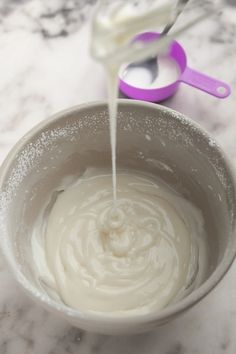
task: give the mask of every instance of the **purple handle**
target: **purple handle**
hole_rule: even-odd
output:
[[[224,98],[229,96],[231,92],[230,88],[227,84],[223,82],[210,77],[195,70],[188,67],[187,67],[181,76],[180,81],[184,83],[199,89],[212,95],[219,98]]]

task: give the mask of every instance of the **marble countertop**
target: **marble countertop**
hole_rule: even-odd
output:
[[[86,25],[80,28],[95,1],[77,0],[52,0],[47,2],[38,0],[2,0],[0,6],[0,161],[2,162],[10,148],[27,131],[37,123],[51,114],[69,106],[88,101],[106,98],[105,78],[102,68],[88,56],[88,29]],[[180,318],[158,329],[154,332],[130,337],[111,337],[86,333],[70,326],[31,301],[19,288],[6,266],[4,260],[0,258],[0,354],[121,354],[213,354],[236,354],[236,338],[235,334],[236,322],[236,264],[234,264],[219,286],[199,304]],[[182,84],[177,94],[163,104],[186,114],[212,134],[229,155],[232,163],[236,163],[236,65],[236,11],[235,0],[228,0],[218,15],[209,18],[189,31],[179,39],[187,51],[190,66],[225,81],[231,85],[232,96],[224,100],[220,100]],[[204,2],[209,5],[217,3],[213,0]],[[194,0],[199,9],[202,1]],[[201,9],[190,10],[191,15]]]

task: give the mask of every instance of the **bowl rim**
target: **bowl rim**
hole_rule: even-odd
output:
[[[54,300],[43,294],[30,283],[20,270],[17,263],[14,258],[9,252],[6,241],[1,240],[1,247],[4,255],[17,281],[32,298],[39,300],[45,307],[50,308],[75,320],[82,321],[91,322],[96,325],[101,323],[120,326],[124,324],[144,325],[153,322],[167,321],[168,319],[177,315],[196,304],[212,290],[213,290],[227,272],[234,260],[236,255],[236,235],[234,234],[226,248],[225,253],[221,261],[209,278],[198,288],[177,303],[171,304],[159,311],[150,313],[137,313],[117,315],[114,313],[105,313],[86,310],[79,310],[73,309],[63,304],[59,304]],[[0,192],[1,190],[9,168],[18,152],[27,144],[32,137],[47,127],[53,122],[59,121],[71,113],[75,113],[87,108],[103,107],[107,107],[107,101],[103,100],[83,103],[66,109],[59,112],[42,121],[36,125],[23,136],[12,148],[5,159],[0,168]],[[213,138],[199,125],[183,114],[170,108],[160,105],[148,102],[134,100],[121,99],[117,100],[119,105],[134,107],[151,108],[158,111],[166,112],[174,118],[186,123],[193,129],[202,135],[211,139],[214,143],[214,149],[216,149],[223,159],[224,163],[231,178],[233,188],[236,194],[236,185],[233,170],[230,165],[229,159]],[[236,221],[234,219],[234,227]]]

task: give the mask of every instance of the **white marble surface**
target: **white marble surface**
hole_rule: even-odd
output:
[[[87,52],[88,35],[86,29],[79,30],[79,24],[89,10],[90,6],[81,6],[94,1],[64,0],[51,0],[47,2],[38,0],[2,0],[0,4],[0,160],[2,161],[11,147],[27,130],[52,113],[75,104],[106,97],[105,80],[102,69],[89,58]],[[69,325],[32,302],[19,288],[6,266],[4,260],[0,260],[0,354],[101,354],[145,354],[213,354],[236,354],[236,338],[235,334],[236,322],[236,264],[234,264],[219,286],[199,304],[181,318],[151,333],[130,337],[108,337],[85,333]],[[232,96],[225,100],[218,100],[192,88],[182,85],[176,96],[163,103],[184,113],[200,124],[216,138],[230,156],[232,163],[236,162],[236,13],[235,0],[228,0],[221,15],[210,18],[190,31],[180,39],[189,55],[189,65],[227,82],[232,86]]]

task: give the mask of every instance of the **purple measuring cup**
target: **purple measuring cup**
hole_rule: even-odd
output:
[[[119,85],[121,91],[127,96],[131,98],[153,102],[158,102],[166,99],[174,94],[177,90],[181,82],[184,83],[203,91],[218,98],[225,98],[230,95],[231,91],[230,86],[223,82],[208,76],[187,66],[187,57],[183,47],[175,40],[171,43],[168,55],[178,64],[180,71],[180,75],[178,80],[166,86],[155,88],[156,87],[148,88],[144,88],[133,86],[125,81],[121,72],[119,76],[120,80]],[[159,38],[160,34],[156,32],[146,32],[139,35],[135,38],[135,41],[139,41],[150,42]]]

